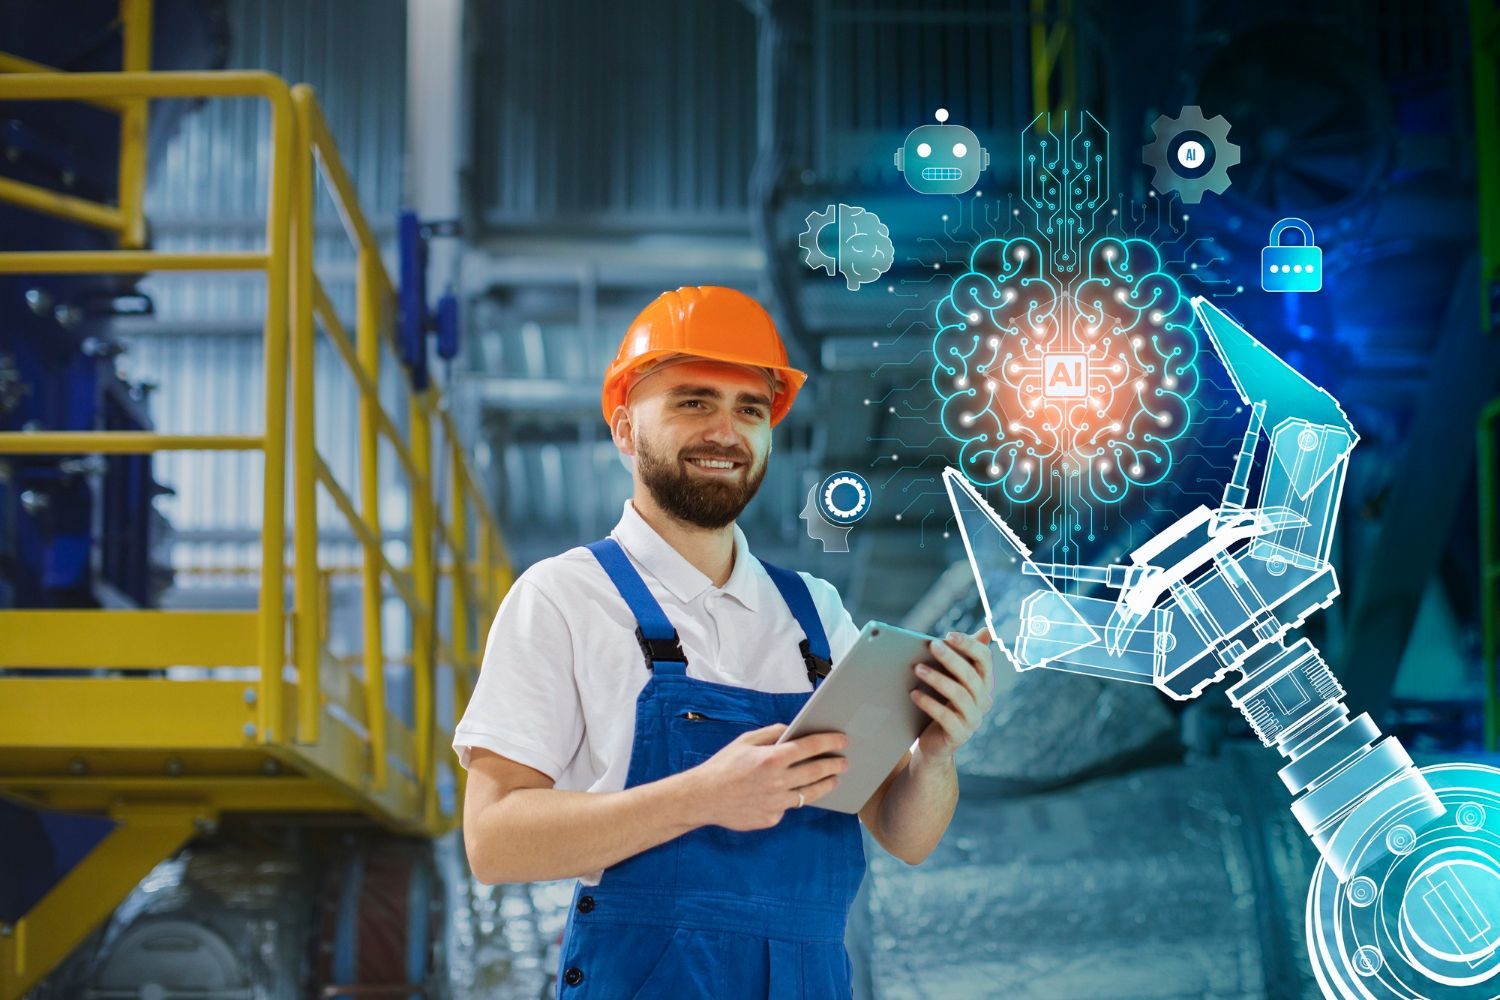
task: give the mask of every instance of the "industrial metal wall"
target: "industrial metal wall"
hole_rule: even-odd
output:
[[[755,155],[756,23],[747,6],[724,0],[657,0],[628,4],[565,0],[543,3],[482,0],[471,5],[479,44],[474,51],[475,195],[484,221],[497,226],[546,230],[654,226],[698,229],[744,225],[749,175]]]

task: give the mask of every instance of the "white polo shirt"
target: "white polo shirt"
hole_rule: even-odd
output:
[[[559,790],[618,791],[624,787],[633,742],[636,699],[651,674],[635,636],[636,620],[590,550],[580,546],[531,566],[512,584],[489,631],[480,676],[452,743],[466,769],[472,747],[482,747],[549,775]],[[723,588],[717,587],[654,531],[628,501],[611,537],[617,540],[678,633],[691,677],[769,692],[811,691],[799,645],[805,635],[760,562],[752,556],[742,530],[734,527],[734,567]],[[803,572],[837,663],[859,635],[833,584]]]

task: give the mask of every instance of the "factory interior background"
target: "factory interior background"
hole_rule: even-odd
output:
[[[1116,4],[1094,0],[204,0],[7,0],[0,26],[0,997],[551,997],[572,882],[485,886],[469,875],[456,828],[464,778],[449,744],[504,588],[532,562],[607,534],[631,485],[599,414],[599,380],[630,318],[665,288],[726,284],[766,302],[809,384],[777,435],[769,475],[740,522],[757,554],[835,582],[853,615],[931,632],[980,627],[984,611],[940,476],[958,449],[933,392],[934,310],[979,239],[1022,233],[1031,207],[1024,137],[1038,126],[1092,130],[1101,231],[1153,241],[1167,269],[1338,399],[1357,431],[1331,557],[1341,595],[1305,625],[1348,695],[1419,762],[1493,761],[1499,740],[1500,498],[1500,8],[1491,0]],[[988,721],[958,756],[962,795],[954,823],[930,860],[911,868],[874,846],[848,939],[859,997],[1317,997],[1302,913],[1318,854],[1291,814],[1279,766],[1218,688],[1189,701],[1095,676],[1002,668]],[[1161,482],[1113,503],[1074,497],[1002,508],[1058,561],[1107,564],[1198,503],[1216,503],[1246,419],[1205,345],[1193,424]],[[970,190],[925,194],[895,155],[915,128],[944,123],[971,129],[988,161]],[[1302,218],[1321,251],[1321,290],[1287,295],[1262,287],[1272,225]],[[1197,120],[1228,184],[1172,186],[1145,156],[1164,128]],[[870,509],[842,531],[816,509],[829,477],[857,475]]]

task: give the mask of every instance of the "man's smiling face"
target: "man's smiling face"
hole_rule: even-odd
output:
[[[698,527],[716,529],[732,523],[756,493],[764,476],[771,443],[770,417],[774,390],[760,371],[744,366],[706,361],[676,363],[645,375],[631,390],[628,400],[628,424],[617,414],[613,426],[616,442],[625,454],[634,456],[638,481],[667,514]]]

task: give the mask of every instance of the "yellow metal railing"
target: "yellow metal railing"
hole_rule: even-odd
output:
[[[460,711],[478,672],[477,630],[511,581],[503,541],[471,469],[455,422],[435,389],[414,393],[406,379],[406,433],[380,396],[382,347],[392,345],[395,290],[312,90],[260,72],[71,74],[36,71],[12,57],[0,57],[0,100],[92,100],[144,118],[146,102],[156,98],[258,98],[270,105],[270,168],[265,244],[261,250],[220,253],[160,253],[143,249],[0,253],[0,273],[121,273],[252,270],[266,273],[263,328],[265,425],[261,433],[204,435],[77,431],[0,433],[0,454],[148,453],[171,450],[262,451],[265,456],[259,596],[256,612],[0,612],[0,664],[21,666],[204,667],[250,663],[257,666],[252,744],[291,750],[284,757],[371,799],[401,825],[434,833],[453,825],[457,817],[438,815],[437,762],[446,741],[436,728],[437,674],[445,666],[453,672],[456,706]],[[318,565],[318,492],[320,488],[357,538],[362,552],[362,677],[324,675],[338,664],[327,651],[326,567]],[[315,338],[321,329],[358,388],[358,488],[341,484],[316,445]],[[356,303],[352,331],[343,324],[317,274],[313,253],[314,193],[319,175],[337,206],[357,256]],[[409,730],[386,709],[383,599],[388,590],[397,594],[410,614],[413,723]],[[393,564],[379,517],[381,442],[392,448],[411,493],[409,564]],[[282,676],[287,659],[285,502],[291,479],[292,601],[290,658],[295,681]],[[362,727],[355,747],[326,733],[328,703],[337,704]],[[0,185],[0,199],[93,225],[88,216],[37,203],[44,196]],[[134,643],[100,640],[101,629],[124,622]],[[391,790],[391,759],[410,777],[408,795]],[[120,205],[138,202],[122,160]],[[441,578],[447,578],[451,617],[442,623]],[[434,470],[434,436],[446,470],[440,484]],[[132,132],[121,143],[143,149],[144,132]],[[446,754],[456,784],[464,778],[453,755]],[[447,493],[446,510],[438,508],[439,487]]]
[[[119,825],[15,925],[0,925],[0,1000],[19,998],[109,914],[141,877],[224,811],[358,812],[401,830],[436,835],[458,823],[439,808],[437,762],[444,757],[459,791],[465,778],[436,723],[437,673],[451,669],[456,712],[463,710],[478,672],[479,629],[511,581],[503,541],[470,468],[455,422],[435,389],[404,393],[406,433],[380,396],[383,348],[392,351],[395,292],[313,92],[262,72],[69,74],[0,54],[0,101],[84,101],[121,113],[121,153],[117,205],[98,203],[0,178],[0,201],[118,234],[116,251],[0,252],[0,274],[122,273],[247,271],[264,273],[264,427],[240,434],[63,431],[0,433],[0,454],[144,454],[167,451],[260,452],[265,456],[258,596],[255,611],[0,610],[0,667],[148,669],[202,667],[211,678],[0,676],[0,790],[59,808],[103,812]],[[149,100],[160,98],[252,98],[269,105],[270,155],[264,246],[238,252],[166,253],[144,249],[145,126]],[[349,569],[318,564],[318,490],[322,490],[360,543],[362,677],[328,648],[330,578]],[[345,488],[316,446],[315,333],[321,328],[358,388],[358,488]],[[319,167],[358,257],[353,329],[346,328],[318,278],[313,258],[314,192]],[[408,558],[393,563],[380,514],[379,458],[383,442],[393,450],[411,495]],[[127,68],[149,62],[150,0],[121,0]],[[385,666],[411,670],[414,705],[411,726],[386,708]],[[407,607],[412,627],[410,649],[389,649],[382,614],[388,586]],[[292,497],[290,566],[286,502],[289,473]],[[291,644],[288,652],[287,579],[292,585]],[[220,670],[251,667],[250,683]],[[444,579],[451,616],[441,620]]]
[[[139,248],[145,245],[144,199],[146,179],[146,142],[148,127],[148,99],[105,92],[77,99],[120,115],[117,205],[103,204],[7,178],[0,178],[0,200],[117,234],[121,248]],[[120,0],[118,22],[122,33],[122,72],[142,72],[150,70],[154,0]],[[42,74],[58,72],[55,68],[6,53],[0,53],[0,73]]]
[[[281,507],[286,485],[285,439],[287,431],[286,374],[288,363],[289,262],[291,229],[290,197],[294,155],[295,123],[289,89],[279,77],[259,72],[216,73],[27,73],[0,77],[0,99],[38,101],[149,98],[257,98],[269,104],[271,140],[265,247],[253,252],[172,254],[146,250],[13,252],[0,253],[0,273],[143,273],[161,270],[260,270],[266,274],[263,337],[265,425],[262,434],[232,437],[109,432],[0,432],[0,453],[149,453],[168,450],[256,449],[265,453],[258,649],[257,735],[260,742],[271,743],[281,738],[285,619],[284,549],[286,525]],[[71,665],[96,665],[69,640],[82,629],[58,628],[52,638],[54,663],[78,652]],[[0,636],[15,636],[33,626],[29,612],[0,612]],[[36,666],[14,656],[8,638],[0,638],[0,662]],[[10,200],[11,192],[0,188],[0,199]],[[23,207],[36,207],[31,200],[15,201]]]
[[[355,189],[310,86],[296,85],[291,91],[301,149],[312,152],[357,254],[355,332],[351,339],[314,270],[312,226],[298,227],[293,246],[293,418],[295,427],[315,427],[314,380],[297,374],[312,369],[317,326],[327,336],[359,390],[360,489],[358,506],[317,450],[312,433],[294,436],[294,568],[297,620],[320,622],[321,570],[317,562],[316,499],[321,486],[363,547],[364,653],[365,699],[376,787],[387,781],[383,672],[386,657],[379,627],[379,601],[387,580],[403,600],[413,620],[414,770],[424,791],[423,814],[429,824],[437,821],[435,703],[437,665],[450,665],[459,697],[470,691],[479,665],[470,630],[493,610],[509,578],[499,533],[471,473],[459,431],[434,388],[409,393],[407,437],[379,401],[381,343],[390,341],[395,291],[382,263],[377,242],[358,205]],[[378,508],[378,464],[381,439],[390,445],[409,483],[412,497],[410,577],[396,569],[384,554]],[[312,219],[314,199],[313,156],[298,155],[293,198],[295,217]],[[299,628],[294,646],[299,678],[316,678],[321,652],[316,631]],[[446,642],[438,626],[438,569],[445,548],[454,570],[450,575],[453,616]],[[432,446],[435,428],[446,446],[450,508],[447,517],[437,508]],[[299,736],[315,739],[320,711],[315,683],[307,682],[300,689]],[[472,572],[471,523],[478,546],[478,572]],[[447,754],[457,784],[463,785],[456,758]]]

